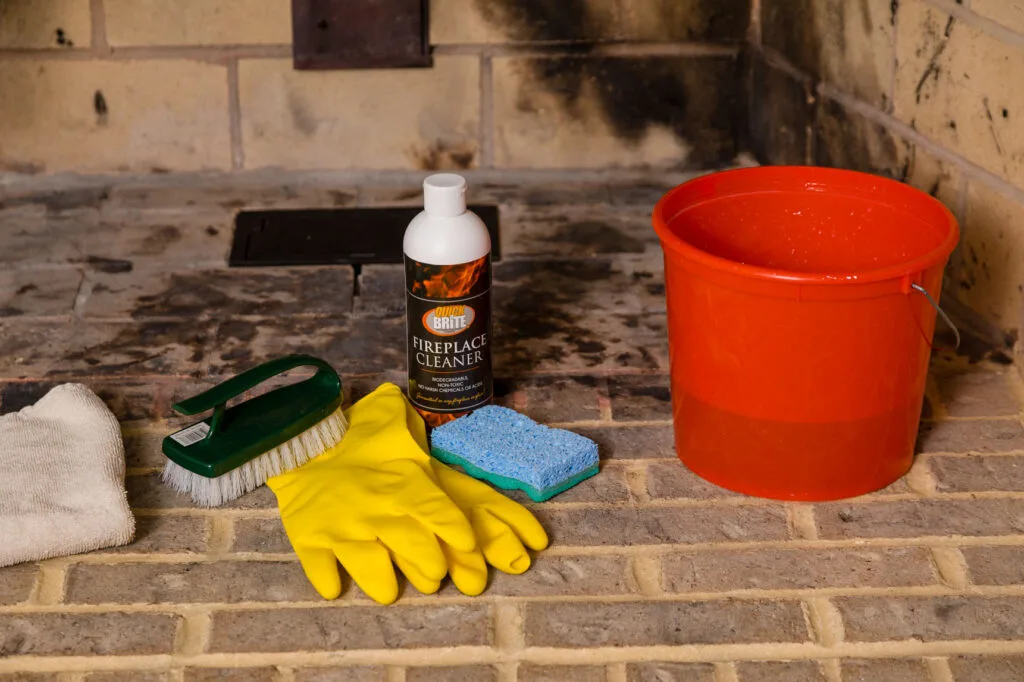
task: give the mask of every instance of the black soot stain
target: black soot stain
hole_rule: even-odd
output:
[[[461,170],[470,168],[473,164],[476,154],[475,146],[467,142],[461,142],[453,143],[439,140],[432,143],[423,148],[414,148],[408,154],[419,169],[428,171],[441,170]]]
[[[545,238],[546,242],[563,243],[578,247],[586,252],[594,254],[627,253],[643,253],[645,245],[642,241],[605,222],[590,220],[583,220],[560,225],[552,236]]]
[[[513,39],[541,43],[564,42],[567,54],[523,60],[527,71],[518,104],[521,111],[535,111],[530,91],[536,83],[561,100],[561,105],[570,116],[580,119],[593,115],[581,100],[592,97],[617,137],[632,145],[640,145],[652,127],[667,129],[692,149],[682,166],[702,168],[729,162],[737,153],[739,133],[744,119],[739,60],[731,56],[685,57],[621,57],[592,54],[599,38],[622,35],[617,20],[605,19],[584,0],[477,0],[475,4],[485,19]],[[663,20],[661,28],[666,41],[684,40],[738,44],[743,41],[748,3],[731,0],[686,4],[687,10],[674,9],[669,3],[662,3]]]
[[[103,126],[107,125],[108,121],[109,108],[105,97],[101,90],[96,90],[93,99],[93,106],[97,119],[97,125]]]
[[[190,351],[189,362],[200,362],[204,356],[204,347],[209,340],[207,327],[184,321],[160,321],[126,326],[111,339],[69,354],[66,358],[71,361],[82,362],[90,367],[92,372],[117,373],[145,363],[153,363],[159,367],[171,362],[169,351],[178,347]]]
[[[87,264],[97,271],[109,274],[121,274],[131,272],[134,266],[131,260],[117,259],[89,255],[83,259],[79,259],[73,262],[83,262]]]
[[[61,28],[57,28],[55,31],[55,39],[57,44],[61,46],[70,48],[74,46],[74,42],[66,35],[65,31]]]
[[[181,240],[182,234],[178,227],[172,225],[156,226],[152,232],[143,239],[139,252],[141,255],[162,255],[170,245]]]
[[[496,303],[495,320],[502,330],[495,334],[497,349],[509,358],[509,366],[505,369],[528,370],[546,361],[560,362],[574,352],[580,355],[589,366],[597,366],[605,360],[606,346],[598,331],[585,327],[584,320],[587,311],[580,303],[595,282],[609,279],[613,274],[611,263],[601,261],[568,260],[564,261],[507,261],[495,274]]]

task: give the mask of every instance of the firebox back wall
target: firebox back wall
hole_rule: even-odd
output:
[[[743,101],[737,61],[750,20],[750,0],[433,0],[430,9],[430,37],[436,56],[433,68],[309,72],[292,69],[290,0],[46,0],[5,0],[0,13],[0,168],[28,173],[234,171],[271,167],[314,169],[600,168],[650,165],[710,169],[732,161],[737,153]]]

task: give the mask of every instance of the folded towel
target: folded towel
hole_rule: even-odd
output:
[[[128,505],[124,484],[125,466],[123,441],[117,419],[95,393],[81,384],[63,384],[55,387],[36,403],[11,414],[0,416],[0,567],[40,559],[71,555],[129,543],[134,539],[135,523]]]

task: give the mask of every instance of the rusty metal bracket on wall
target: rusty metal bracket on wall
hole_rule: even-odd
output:
[[[295,69],[303,70],[428,67],[432,65],[428,34],[427,0],[292,0],[293,44],[293,64]]]

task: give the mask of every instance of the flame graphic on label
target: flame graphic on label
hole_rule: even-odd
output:
[[[477,283],[487,264],[487,257],[469,263],[455,266],[443,266],[442,270],[434,275],[413,283],[412,290],[414,294],[434,299],[456,299],[466,296]]]
[[[454,336],[468,329],[476,317],[476,312],[470,305],[447,305],[434,308],[425,313],[422,318],[422,324],[427,331],[436,336]]]

